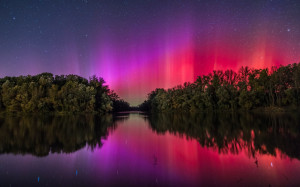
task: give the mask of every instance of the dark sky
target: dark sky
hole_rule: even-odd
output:
[[[169,88],[187,81],[194,81],[198,75],[210,72],[214,69],[223,70],[229,68],[236,70],[241,66],[260,68],[276,65],[300,62],[300,0],[222,0],[195,1],[183,0],[156,0],[117,1],[111,0],[39,0],[0,0],[0,76],[14,76],[50,72],[54,74],[77,74],[86,78],[95,74],[104,78],[109,85],[122,97],[134,105],[140,103],[150,91],[158,87]]]

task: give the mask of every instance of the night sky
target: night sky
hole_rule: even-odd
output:
[[[135,0],[130,1],[94,0],[0,0],[0,77],[34,74],[45,72],[50,72],[54,74],[76,74],[87,78],[94,75],[103,77],[111,89],[115,90],[122,98],[134,105],[141,103],[149,92],[158,87],[169,88],[188,81],[194,81],[197,76],[208,73],[214,70],[223,70],[229,68],[235,70],[242,66],[248,66],[256,68],[270,67],[276,65],[300,62],[300,0],[294,0],[206,0],[191,1],[187,0]]]

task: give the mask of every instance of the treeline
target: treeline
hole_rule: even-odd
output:
[[[291,65],[261,69],[251,69],[248,67],[241,67],[237,73],[231,70],[221,71],[214,71],[207,75],[199,76],[194,83],[186,83],[168,90],[162,89],[157,89],[149,94],[147,100],[139,106],[143,110],[166,111],[175,111],[173,110],[188,111],[215,110],[230,110],[243,109],[247,110],[262,107],[279,107],[292,106],[295,108],[299,106],[300,100],[299,94],[300,92],[300,64],[289,64]]]
[[[76,75],[54,75],[50,73],[44,73],[34,76],[5,77],[0,79],[0,111],[11,112],[15,112],[38,113],[42,112],[67,113],[104,113],[123,110],[129,108],[129,104],[121,99],[111,90],[105,85],[105,81],[101,78],[94,76],[90,77],[89,80]]]

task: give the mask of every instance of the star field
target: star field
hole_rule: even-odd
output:
[[[146,96],[148,92],[158,87],[169,88],[187,81],[194,81],[198,75],[208,73],[215,69],[225,69],[229,68],[236,70],[243,65],[258,68],[270,67],[276,65],[300,62],[300,0],[206,0],[168,0],[164,1],[148,0],[129,0],[125,1],[109,0],[96,1],[88,0],[0,0],[0,76],[14,76],[50,72],[54,74],[77,74],[86,78],[95,74],[104,78],[109,86],[113,89],[122,97],[134,105],[139,104]]]

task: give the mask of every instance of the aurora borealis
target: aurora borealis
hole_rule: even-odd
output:
[[[141,103],[145,98],[148,92],[158,87],[169,88],[188,81],[194,81],[198,75],[209,73],[213,70],[223,70],[229,68],[235,70],[242,66],[261,68],[300,62],[300,0],[210,0],[204,1],[176,0],[162,1],[148,0],[124,1],[104,0],[100,1],[84,0],[0,0],[0,76],[14,76],[50,72],[54,74],[77,74],[87,78],[95,74],[104,78],[108,85],[119,95],[133,105]]]

